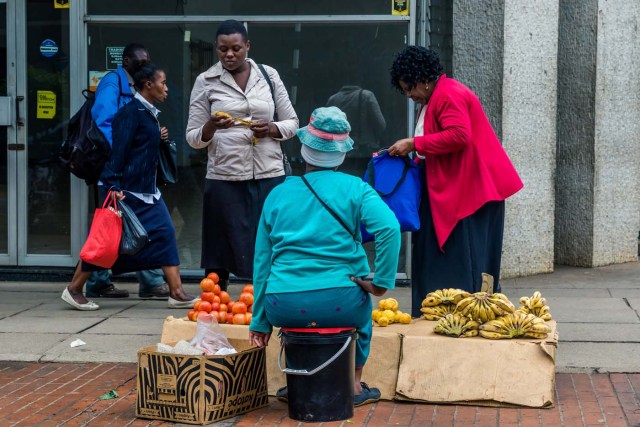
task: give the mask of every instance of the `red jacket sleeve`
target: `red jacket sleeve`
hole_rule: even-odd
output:
[[[414,142],[416,151],[421,155],[439,155],[446,154],[462,150],[471,144],[472,137],[470,116],[468,106],[463,96],[446,96],[432,101],[437,101],[432,105],[427,107],[428,109],[425,115],[425,121],[430,120],[436,120],[435,128],[441,129],[437,132],[415,137]],[[425,130],[434,126],[428,126],[426,122],[424,125]],[[434,109],[429,112],[430,107]]]

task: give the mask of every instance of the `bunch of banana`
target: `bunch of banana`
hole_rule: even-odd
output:
[[[451,304],[455,305],[459,303],[462,299],[469,297],[471,294],[468,292],[458,289],[448,288],[450,289],[445,289],[437,290],[426,295],[425,299],[422,302],[422,307],[432,307],[443,304]]]
[[[434,332],[441,334],[458,337],[470,337],[477,336],[478,334],[479,323],[467,317],[454,312],[453,314],[448,314],[438,321],[434,328]]]
[[[378,326],[387,326],[393,323],[398,323],[407,324],[411,323],[411,315],[408,313],[404,313],[398,310],[398,301],[392,298],[388,298],[379,301],[378,305],[379,309],[372,310],[372,320],[375,321]]]
[[[482,337],[492,339],[501,339],[519,337],[527,337],[531,338],[544,339],[551,330],[544,320],[532,314],[528,314],[518,311],[508,314],[497,319],[489,321],[480,325],[479,332]]]
[[[515,308],[505,295],[500,293],[490,294],[486,292],[477,292],[468,297],[461,300],[456,307],[456,311],[465,316],[468,316],[477,321],[483,323],[514,312]]]
[[[550,313],[550,309],[548,305],[546,305],[546,300],[539,291],[535,291],[531,297],[521,297],[520,302],[521,306],[516,310],[528,314],[532,314],[546,321],[553,319]]]
[[[422,317],[428,320],[435,321],[439,320],[444,317],[448,314],[454,313],[456,309],[456,305],[448,304],[442,304],[431,307],[427,307],[423,306],[421,309]]]

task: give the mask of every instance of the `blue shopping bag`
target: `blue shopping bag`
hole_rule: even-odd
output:
[[[363,179],[372,186],[394,213],[400,225],[401,231],[417,231],[420,227],[420,220],[418,211],[422,188],[419,167],[408,157],[391,157],[385,149],[380,151],[370,160]],[[361,229],[363,242],[374,240],[374,236],[367,232],[362,224]]]

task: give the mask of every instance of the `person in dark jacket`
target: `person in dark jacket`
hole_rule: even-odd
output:
[[[133,76],[137,90],[133,100],[118,111],[113,122],[113,143],[110,157],[101,175],[101,194],[103,201],[109,188],[115,192],[120,200],[126,199],[127,203],[137,216],[149,235],[149,242],[135,255],[120,255],[111,269],[116,274],[161,267],[171,292],[168,301],[169,308],[189,308],[197,300],[185,292],[180,279],[178,253],[175,232],[170,215],[156,184],[156,176],[161,138],[161,131],[157,117],[159,110],[152,104],[162,102],[166,99],[168,91],[164,71],[151,64],[146,64]],[[91,272],[101,268],[85,262],[79,262],[71,283],[63,292],[62,299],[73,307],[79,310],[97,310],[99,306],[85,297],[82,292],[85,283]]]
[[[150,61],[150,54],[143,45],[136,43],[130,43],[124,48],[122,65],[102,78],[96,90],[95,101],[92,111],[92,117],[98,127],[108,141],[111,146],[113,142],[112,133],[112,125],[115,115],[119,109],[132,101],[136,91],[134,85],[133,76],[142,66]],[[166,299],[169,295],[169,289],[164,280],[162,271],[158,269],[140,271],[136,273],[139,284],[138,294],[140,298],[153,298]],[[129,291],[118,288],[110,281],[110,270],[100,270],[92,273],[87,282],[86,293],[88,297],[118,298],[129,297]],[[168,132],[164,127],[162,130],[168,139]]]

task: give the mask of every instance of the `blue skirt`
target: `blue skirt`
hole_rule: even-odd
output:
[[[505,201],[488,202],[473,214],[459,221],[443,246],[443,252],[439,250],[427,191],[424,191],[419,210],[422,229],[412,234],[412,268],[411,277],[412,299],[412,317],[421,317],[421,303],[429,292],[445,288],[459,288],[472,293],[480,291],[482,282],[482,273],[488,273],[494,277],[494,292],[500,292],[500,272],[505,210]]]
[[[170,215],[162,197],[150,204],[146,203],[132,195],[128,195],[124,200],[137,216],[149,235],[149,242],[136,255],[120,255],[111,269],[114,274],[153,269],[165,266],[176,266],[180,264],[179,260],[175,230]],[[82,261],[82,271],[91,271],[102,270],[102,268]],[[101,191],[102,201],[106,195]]]

